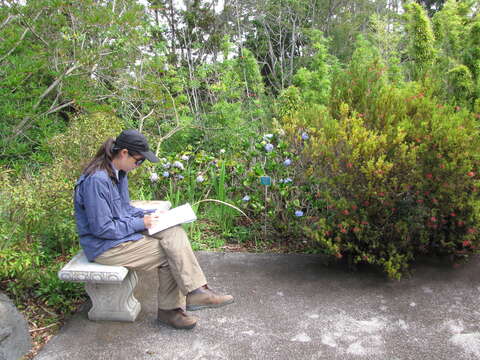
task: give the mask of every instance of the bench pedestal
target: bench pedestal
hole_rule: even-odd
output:
[[[85,283],[85,288],[92,301],[92,307],[88,313],[88,319],[93,320],[127,321],[134,322],[141,308],[139,301],[133,295],[133,291],[137,285],[138,279],[136,271],[130,270],[124,280],[119,284],[89,283]]]
[[[123,321],[134,322],[140,311],[141,305],[137,299],[133,296],[133,292],[137,284],[138,280],[137,274],[133,270],[129,270],[122,266],[110,266],[89,262],[81,250],[76,256],[59,271],[58,275],[61,280],[76,282],[84,282],[86,290],[92,301],[92,307],[88,314],[88,319],[93,320]]]

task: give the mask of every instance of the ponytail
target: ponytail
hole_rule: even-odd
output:
[[[87,175],[91,175],[97,171],[102,170],[106,171],[110,178],[115,182],[117,182],[117,178],[114,170],[112,165],[112,161],[120,149],[115,147],[115,141],[113,138],[109,138],[101,145],[95,156],[87,165],[83,170],[83,174]]]

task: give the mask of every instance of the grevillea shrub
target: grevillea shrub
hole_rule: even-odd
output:
[[[364,262],[381,266],[391,278],[400,278],[418,254],[467,255],[475,252],[479,244],[480,212],[479,180],[480,140],[477,120],[475,115],[458,107],[444,106],[423,92],[418,84],[413,83],[398,87],[386,84],[376,89],[376,96],[355,103],[366,111],[357,113],[350,103],[335,103],[333,109],[305,118],[300,111],[281,120],[287,141],[297,150],[301,144],[298,163],[311,164],[296,176],[303,174],[302,182],[310,184],[309,193],[303,195],[311,200],[304,210],[305,234],[327,253],[339,258],[346,257],[353,263]],[[307,141],[300,139],[302,131],[310,136]]]

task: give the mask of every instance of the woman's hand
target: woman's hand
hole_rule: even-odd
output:
[[[158,218],[157,216],[153,215],[145,215],[143,219],[144,220],[144,224],[145,228],[149,229],[153,227],[154,226],[156,221]]]
[[[167,211],[161,210],[154,211],[156,212],[144,216],[144,222],[145,228],[149,229],[153,227],[156,223],[160,217],[162,213],[164,213]]]

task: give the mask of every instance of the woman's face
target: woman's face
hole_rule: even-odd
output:
[[[138,154],[132,154],[126,149],[122,149],[113,160],[113,164],[116,169],[125,171],[126,172],[133,170],[141,165],[145,159],[142,155]]]

